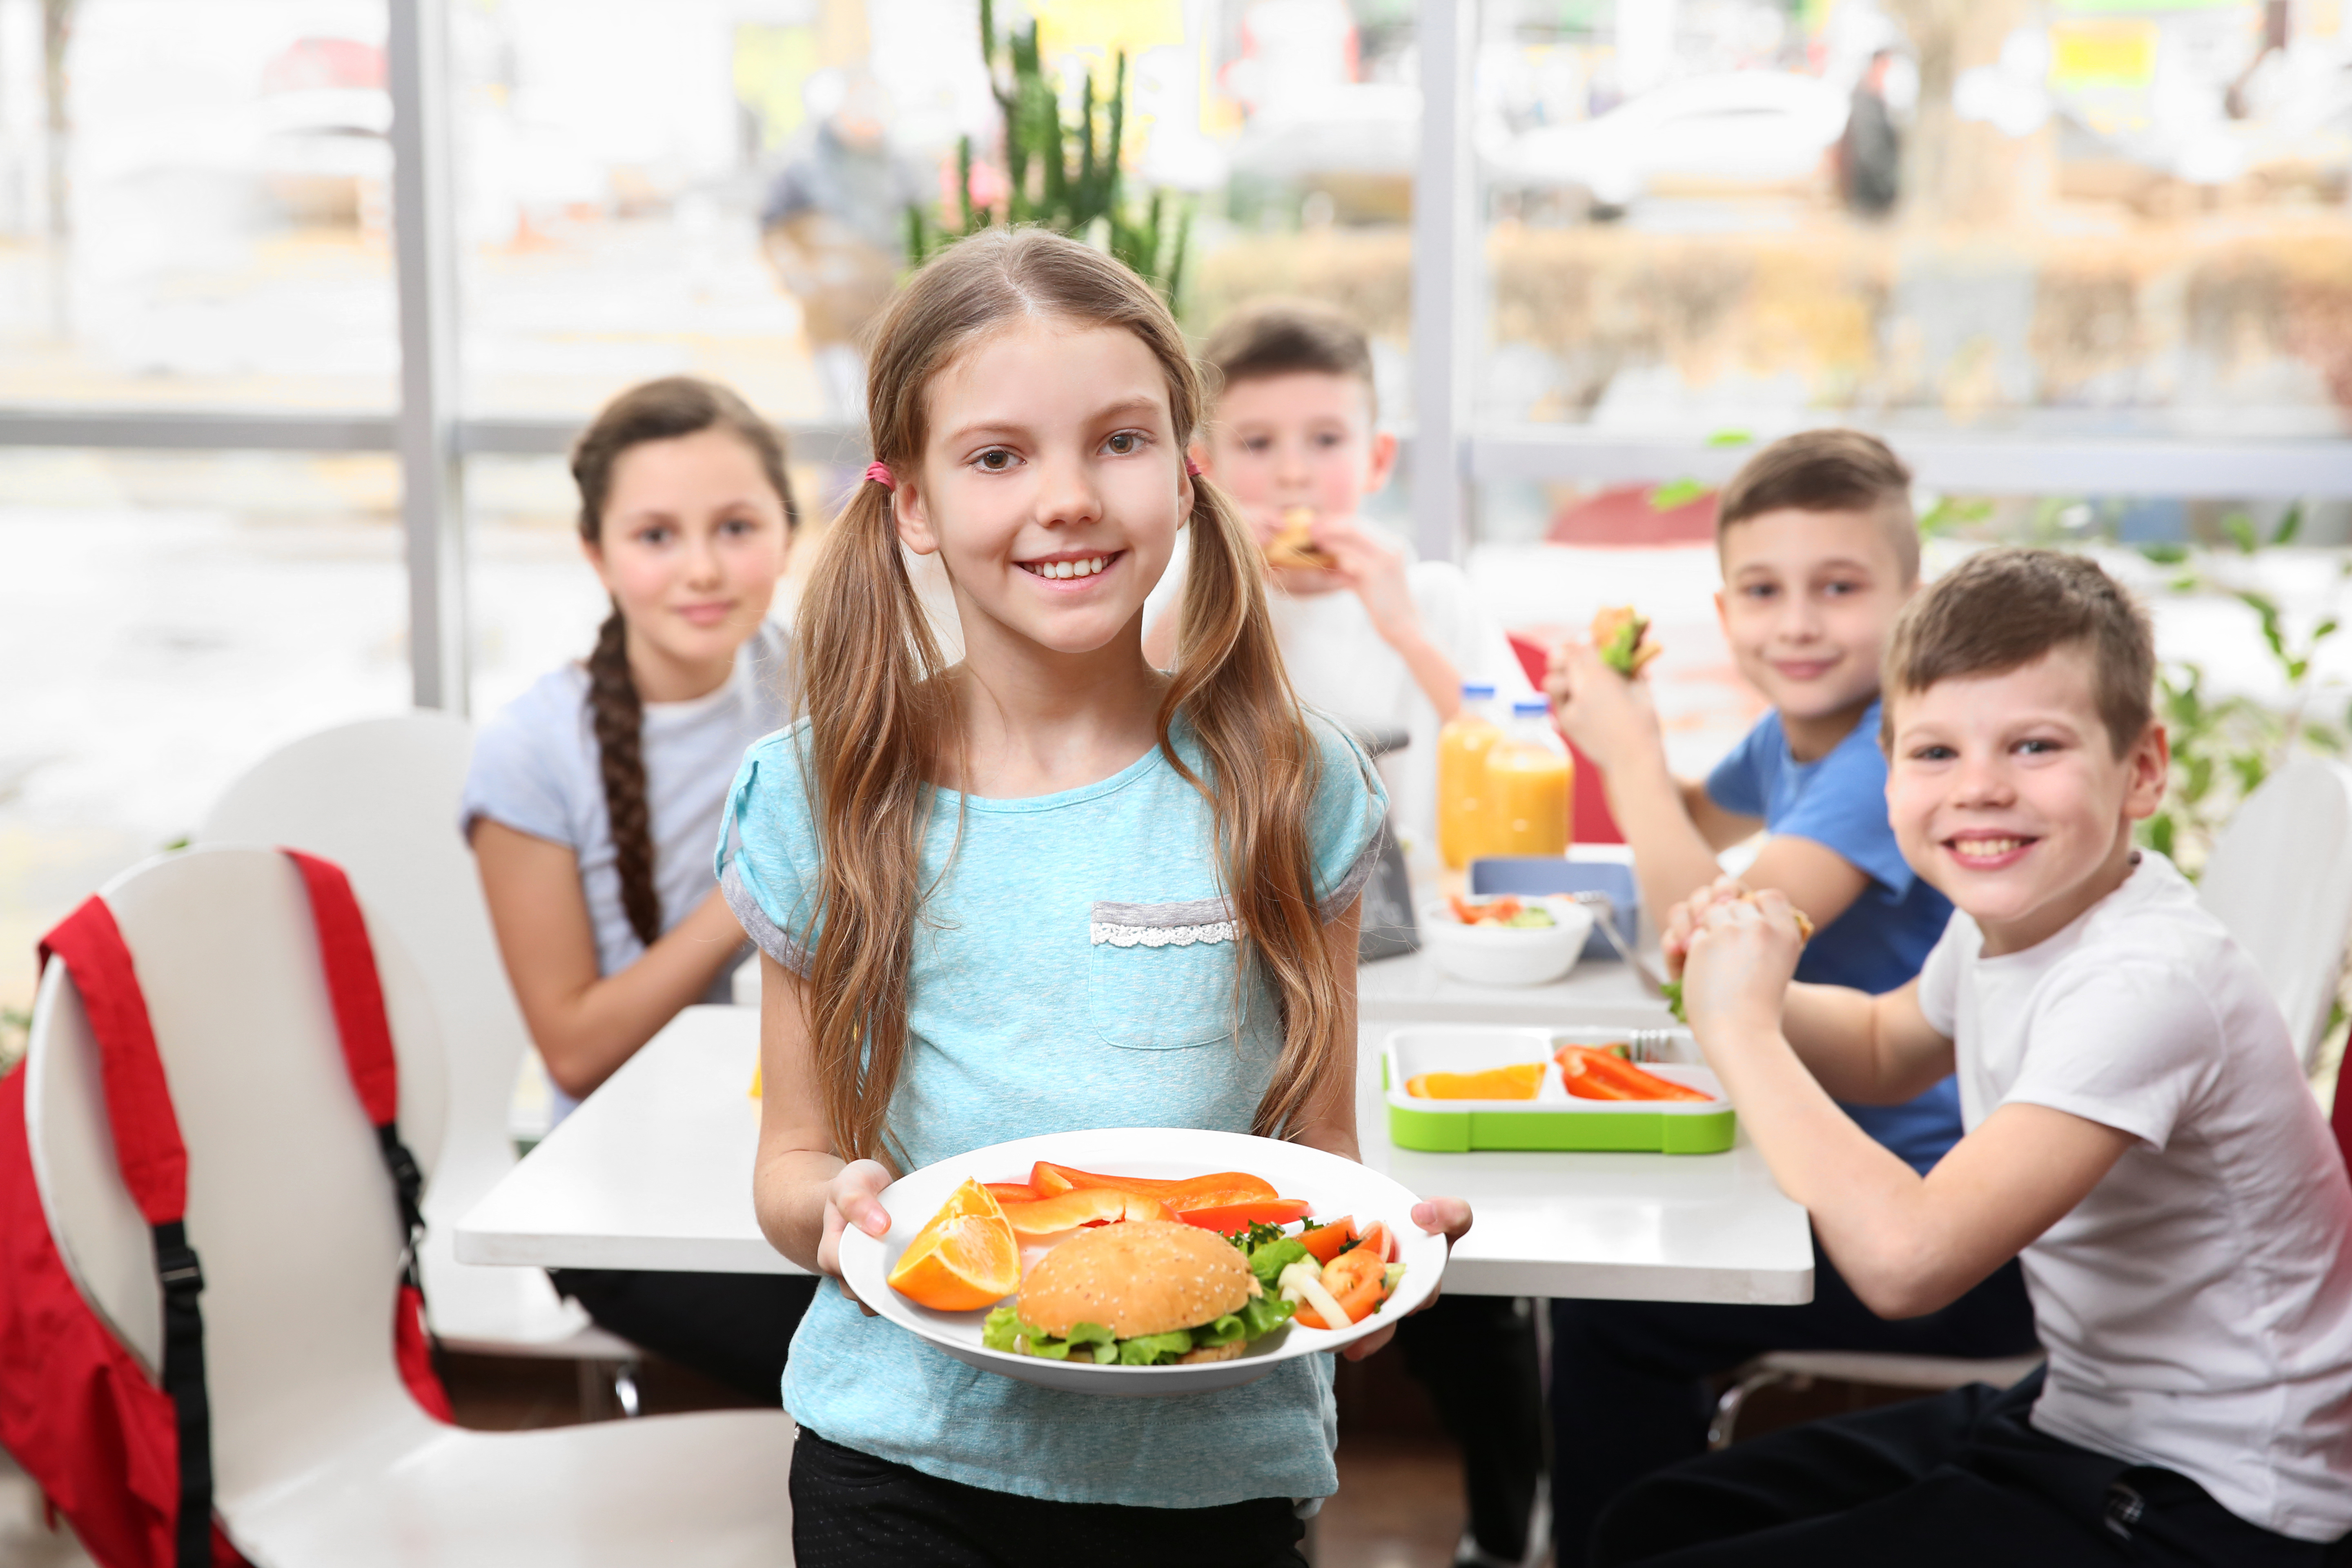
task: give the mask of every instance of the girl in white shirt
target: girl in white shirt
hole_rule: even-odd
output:
[[[726,1000],[730,973],[746,952],[741,931],[718,892],[709,857],[730,780],[748,744],[786,721],[782,630],[766,619],[797,521],[779,437],[730,390],[706,382],[671,377],[623,393],[594,419],[572,452],[583,550],[614,604],[589,658],[550,672],[480,731],[462,808],[511,984],[566,1113],[688,1004]],[[611,1330],[772,1404],[791,1335],[814,1287],[807,1279],[564,1269],[554,1281]]]

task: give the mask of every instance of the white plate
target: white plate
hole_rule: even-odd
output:
[[[1339,1348],[1402,1319],[1433,1293],[1447,1258],[1444,1237],[1425,1233],[1410,1219],[1418,1196],[1380,1172],[1312,1148],[1238,1134],[1177,1129],[1118,1129],[1045,1135],[989,1146],[929,1165],[893,1183],[880,1196],[894,1223],[878,1240],[852,1226],[843,1236],[840,1257],[844,1277],[861,1300],[886,1318],[970,1365],[1058,1390],[1104,1394],[1158,1396],[1207,1392],[1255,1381],[1285,1360]],[[909,1243],[964,1180],[1024,1182],[1039,1159],[1109,1174],[1175,1179],[1239,1170],[1261,1176],[1286,1197],[1306,1199],[1313,1217],[1383,1221],[1398,1238],[1406,1271],[1389,1302],[1365,1321],[1340,1330],[1314,1330],[1293,1323],[1256,1342],[1238,1359],[1207,1364],[1135,1367],[1045,1360],[987,1349],[981,1343],[986,1310],[946,1313],[921,1307],[888,1287],[886,1278]]]

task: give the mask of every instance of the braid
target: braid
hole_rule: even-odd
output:
[[[662,910],[654,878],[654,860],[641,742],[643,704],[626,660],[626,624],[616,605],[600,629],[597,644],[586,665],[590,679],[589,705],[600,753],[601,771],[623,906],[633,929],[645,945],[650,948],[662,932]]]

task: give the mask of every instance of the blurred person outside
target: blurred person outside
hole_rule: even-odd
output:
[[[822,70],[811,75],[803,92],[811,121],[794,142],[761,205],[762,246],[782,285],[803,306],[805,332],[824,387],[831,417],[855,420],[863,411],[865,369],[860,340],[892,292],[903,259],[906,208],[930,196],[929,182],[889,145],[887,132],[889,105],[883,88],[864,71]]]

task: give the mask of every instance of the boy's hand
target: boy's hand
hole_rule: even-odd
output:
[[[1682,978],[1685,1012],[1696,1037],[1708,1046],[1744,1031],[1778,1029],[1782,1007],[1803,943],[1789,900],[1779,889],[1767,889],[1750,898],[1718,898],[1723,884],[1717,884],[1685,937]],[[1687,904],[1676,910],[1677,916],[1690,911]]]
[[[1664,746],[1648,682],[1642,678],[1627,679],[1609,668],[1590,643],[1571,642],[1554,649],[1545,678],[1545,692],[1562,731],[1605,773],[1649,756],[1663,761]]]
[[[1354,517],[1319,517],[1309,526],[1309,540],[1335,562],[1330,573],[1358,595],[1380,637],[1393,646],[1420,633],[1419,611],[1410,593],[1404,552],[1366,531]]]
[[[1661,948],[1669,978],[1681,978],[1690,938],[1704,921],[1707,911],[1719,903],[1742,900],[1752,890],[1743,882],[1726,874],[1671,907],[1662,928]]]

